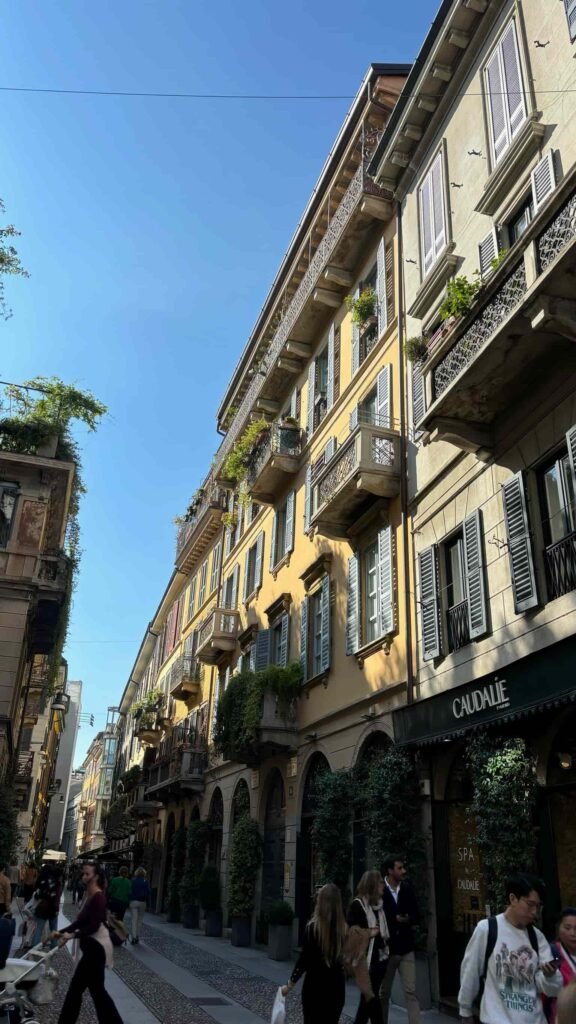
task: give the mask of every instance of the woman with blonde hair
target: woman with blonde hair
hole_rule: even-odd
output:
[[[288,983],[282,990],[285,996],[305,973],[305,978],[302,990],[302,1003],[304,1024],[338,1024],[345,1000],[345,975],[343,963],[343,951],[347,928],[343,912],[340,890],[336,885],[329,883],[319,889],[314,913],[306,928],[302,950]]]
[[[385,974],[389,955],[389,930],[383,907],[384,882],[381,873],[376,870],[370,870],[363,874],[358,885],[356,897],[350,905],[347,918],[349,926],[369,930],[369,940],[366,952],[366,959],[369,975],[371,990],[373,995],[371,1000],[365,992],[361,996],[354,1024],[365,1024],[374,1018],[374,1000],[378,1001],[380,988]]]
[[[139,944],[139,937],[140,927],[146,909],[150,891],[146,870],[142,867],[138,867],[135,872],[131,884],[130,903],[129,903],[131,915],[130,939],[132,944]]]

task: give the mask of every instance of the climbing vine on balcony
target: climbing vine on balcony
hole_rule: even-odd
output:
[[[164,694],[161,689],[157,688],[152,690],[141,698],[133,703],[130,708],[130,714],[136,717],[148,713],[158,710],[164,702]]]
[[[367,287],[361,291],[357,297],[350,295],[346,296],[345,301],[346,307],[351,314],[353,323],[361,327],[376,314],[377,304],[377,298],[375,290],[371,287]]]
[[[319,773],[315,781],[312,797],[314,808],[314,818],[312,828],[312,840],[320,871],[319,881],[323,883],[333,882],[346,894],[352,867],[352,838],[353,798],[354,785],[353,775],[349,770],[327,771]]]
[[[241,485],[245,482],[254,455],[269,428],[269,423],[263,416],[249,424],[234,445],[224,461],[222,471],[223,477],[231,482],[235,493],[241,498],[245,494],[244,500],[248,501],[248,494],[243,490]]]
[[[270,665],[258,672],[246,670],[233,676],[218,703],[214,740],[214,744],[217,752],[228,759],[241,759],[243,752],[257,741],[261,721],[264,697],[267,691],[277,698],[279,712],[284,717],[288,715],[301,691],[302,674],[299,662],[294,662],[285,667]]]

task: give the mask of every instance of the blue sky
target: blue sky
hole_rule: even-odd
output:
[[[107,706],[119,700],[143,633],[174,565],[174,516],[184,510],[217,447],[215,410],[348,106],[347,100],[303,102],[206,101],[33,94],[0,92],[0,191],[10,220],[23,232],[18,247],[31,279],[7,282],[7,297],[15,316],[0,326],[0,377],[17,382],[35,375],[56,375],[91,389],[111,410],[96,436],[77,432],[84,449],[84,476],[88,489],[81,515],[84,554],[66,653],[71,677],[84,681],[83,707],[103,726]],[[0,36],[0,86],[148,91],[354,95],[371,61],[411,62],[435,13],[435,3],[423,0],[408,5],[328,0],[293,0],[289,7],[266,0],[108,0],[39,4],[34,0],[4,0]],[[77,750],[78,762],[95,731],[84,727]]]

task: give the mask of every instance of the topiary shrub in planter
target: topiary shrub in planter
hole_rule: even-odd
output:
[[[199,928],[200,889],[200,882],[206,854],[206,849],[210,834],[210,827],[208,823],[200,820],[193,820],[188,827],[186,846],[186,855],[183,875],[179,888],[181,907],[181,920],[184,928]]]
[[[314,811],[314,819],[312,829],[312,841],[318,859],[319,879],[322,883],[332,882],[340,887],[345,901],[348,894],[348,888],[352,867],[352,840],[353,778],[350,771],[342,769],[334,772],[327,770],[318,775],[315,780],[313,797]]]
[[[427,340],[421,336],[411,336],[404,343],[404,349],[407,359],[411,362],[422,362],[427,356]]]
[[[290,960],[292,947],[292,928],[294,917],[293,907],[285,901],[278,901],[271,904],[268,914],[268,958],[279,961]]]
[[[169,880],[169,885],[168,908],[167,919],[169,923],[180,923],[180,893],[179,889],[183,874],[186,854],[186,829],[181,825],[175,832],[172,841],[172,862]]]
[[[233,835],[230,859],[229,898],[228,908],[231,921],[231,940],[233,945],[244,946],[250,945],[252,917],[254,909],[256,880],[262,857],[262,842],[257,822],[248,816],[243,816],[236,825]]]
[[[200,904],[205,914],[205,933],[207,937],[221,937],[222,931],[221,889],[219,873],[214,865],[206,865],[201,872],[199,880],[199,896]]]

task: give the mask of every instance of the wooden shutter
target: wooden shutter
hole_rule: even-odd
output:
[[[288,494],[286,502],[285,525],[285,539],[284,556],[293,551],[294,547],[294,534],[295,512],[295,491],[291,490]]]
[[[256,545],[255,572],[255,587],[256,589],[262,586],[263,574],[263,564],[264,542],[264,531],[260,531],[257,538]]]
[[[256,636],[256,642],[255,667],[256,671],[260,671],[268,666],[270,658],[270,629],[259,629]]]
[[[271,543],[269,561],[270,572],[274,569],[276,562],[276,549],[277,527],[278,513],[275,511],[273,516],[271,538]]]
[[[325,446],[323,454],[324,460],[324,466],[331,460],[334,455],[336,451],[337,441],[335,436],[329,438]]]
[[[394,248],[393,244],[389,244],[386,248],[385,260],[386,288],[387,318],[388,325],[391,322],[395,314],[394,270]]]
[[[316,370],[315,360],[312,360],[308,369],[308,396],[307,419],[307,429],[308,439],[312,436],[314,429],[315,390]]]
[[[486,595],[482,513],[479,508],[466,518],[463,523],[464,572],[468,606],[469,638],[474,639],[485,634],[488,628],[488,619]]]
[[[339,399],[340,391],[340,355],[341,351],[340,344],[341,335],[340,328],[335,330],[334,345],[334,403]]]
[[[353,554],[348,560],[347,603],[346,642],[346,655],[352,655],[360,648],[361,644],[360,621],[361,623],[360,604],[359,559],[357,554]]]
[[[231,577],[232,581],[231,588],[231,595],[230,608],[236,609],[238,605],[238,595],[239,573],[239,564],[237,563],[234,567]]]
[[[436,544],[419,553],[420,600],[423,660],[431,660],[440,657],[439,602],[437,581]]]
[[[576,0],[564,0],[565,8],[569,31],[570,39],[572,41],[576,40]]]
[[[420,228],[420,232],[422,255],[422,263],[424,275],[429,271],[434,261],[434,249],[431,202],[431,177],[429,173],[424,180],[419,190]]]
[[[306,467],[305,478],[305,490],[304,513],[304,528],[305,532],[309,531],[312,511],[312,468],[310,464]]]
[[[569,460],[570,468],[571,470],[574,493],[576,493],[576,424],[568,430],[566,437]]]
[[[423,371],[423,367],[421,361],[413,361],[411,368],[412,411],[413,428],[422,419],[426,411],[424,378]]]
[[[351,433],[358,425],[360,417],[360,408],[359,404],[356,404],[351,411],[349,417],[349,429]]]
[[[248,666],[251,671],[256,671],[256,645],[254,642],[250,647],[248,655]]]
[[[392,429],[392,365],[387,363],[377,376],[377,395],[376,424],[382,427]]]
[[[279,663],[281,667],[286,667],[288,663],[289,651],[289,628],[290,620],[289,615],[286,611],[282,616],[281,623],[281,632],[279,656]]]
[[[309,678],[308,665],[308,617],[309,599],[307,595],[303,599],[301,606],[300,639],[300,662],[302,674],[302,678],[304,682]]]
[[[386,259],[384,238],[381,238],[379,244],[377,252],[377,279],[376,284],[377,304],[378,326],[378,335],[382,334],[386,330],[387,324],[387,305],[386,282]]]
[[[252,548],[248,548],[245,553],[244,568],[243,591],[243,601],[247,602],[250,592],[250,561]]]
[[[501,40],[502,62],[506,87],[510,137],[514,138],[526,118],[526,110],[515,22],[511,21]]]
[[[378,537],[378,614],[379,636],[386,636],[394,630],[394,586],[393,563],[393,546],[392,529],[389,525],[379,530]]]
[[[193,577],[189,586],[188,611],[187,617],[189,622],[192,617],[194,613],[195,601],[196,595],[197,577],[196,573]]]
[[[434,161],[431,168],[431,186],[434,238],[434,255],[436,259],[446,245],[446,215],[445,188],[442,151],[440,151]]]
[[[360,365],[360,329],[358,324],[352,321],[352,376],[356,373]],[[360,287],[358,286],[354,293],[354,301],[360,296]]]
[[[330,630],[330,577],[326,575],[322,578],[321,587],[321,672],[327,672],[330,666],[330,649],[331,645]]]
[[[532,187],[534,206],[535,213],[542,206],[555,187],[556,182],[555,177],[554,155],[552,149],[537,165],[531,173]]]
[[[485,83],[489,116],[494,163],[497,163],[509,144],[508,121],[506,106],[505,84],[502,77],[501,56],[499,46],[488,62],[485,69]]]
[[[332,323],[329,328],[327,351],[327,393],[326,397],[327,409],[328,411],[334,403],[334,365],[335,353],[334,349],[335,343],[335,337],[334,324]]]
[[[538,598],[527,508],[525,495],[523,475],[519,472],[503,484],[502,489],[510,566],[515,608],[516,612],[522,612],[538,606]]]
[[[291,394],[290,403],[289,413],[291,418],[298,419],[298,389],[294,388]]]
[[[212,566],[211,571],[210,592],[212,593],[217,589],[218,585],[220,569],[222,550],[221,542],[219,541],[215,546],[212,553]]]
[[[482,279],[486,277],[492,272],[492,261],[498,256],[498,242],[496,229],[494,226],[489,233],[479,245],[479,268]]]

